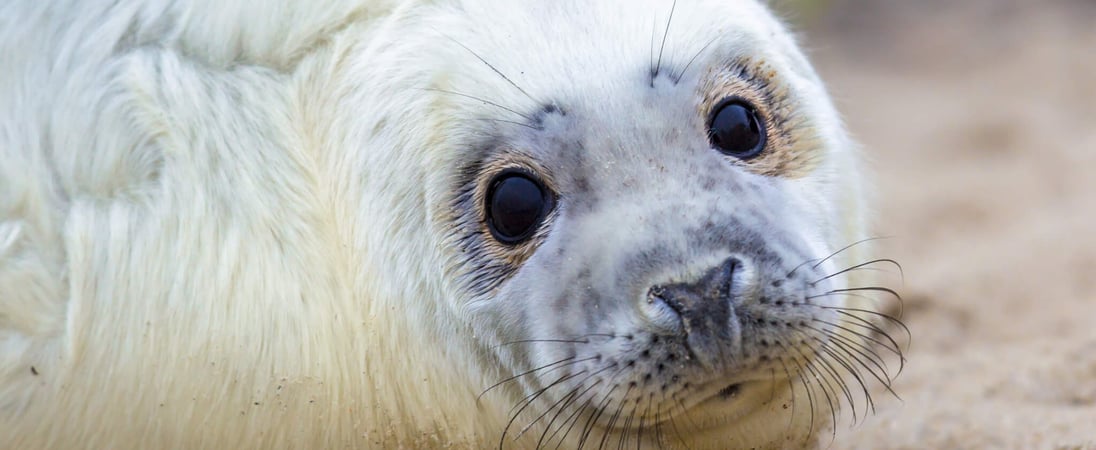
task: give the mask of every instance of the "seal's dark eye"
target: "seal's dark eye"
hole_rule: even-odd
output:
[[[766,132],[759,116],[753,106],[743,100],[735,98],[722,101],[714,110],[710,120],[708,133],[711,144],[722,153],[741,159],[748,159],[758,156],[765,147],[766,139]]]
[[[504,244],[517,244],[527,239],[532,235],[551,208],[552,200],[541,183],[530,175],[520,172],[504,172],[496,177],[491,183],[486,201],[486,213],[488,226],[495,239]]]

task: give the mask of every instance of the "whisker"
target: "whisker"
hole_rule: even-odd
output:
[[[804,359],[805,363],[803,366],[811,375],[815,382],[814,384],[820,388],[825,398],[830,410],[831,418],[832,423],[836,423],[836,411],[833,400],[830,394],[833,388],[827,379],[820,374],[818,370],[814,366],[818,359],[813,360],[796,347],[792,348]],[[836,391],[833,395],[836,396]]]
[[[656,405],[655,424],[655,428],[654,432],[656,444],[659,449],[663,448],[662,430],[661,411],[661,401]],[[652,391],[652,402],[654,393]]]
[[[903,283],[904,283],[904,272],[902,266],[895,260],[887,258],[880,258],[856,265],[834,273],[809,283],[812,287],[819,282],[829,279],[836,276],[874,264],[886,262],[894,265],[898,270]]]
[[[685,406],[683,402],[677,397],[676,393],[671,393],[671,399],[682,409],[684,417],[688,420],[690,425],[695,429],[699,429],[700,428],[692,418],[689,410]]]
[[[874,311],[868,310],[863,310],[852,308],[820,307],[822,308],[835,310],[839,313],[869,324],[872,323],[865,319],[848,311],[862,312],[868,314],[874,314],[880,318],[900,327],[905,334],[905,351],[910,351],[910,344],[913,340],[913,333],[910,332],[910,328],[905,326],[905,323],[889,315]],[[883,331],[882,328],[877,328],[877,333],[890,336],[889,334]]]
[[[841,311],[836,312],[856,321],[838,318],[842,323],[862,329],[866,330],[871,334],[879,335],[885,338],[893,347],[883,345],[889,350],[901,357],[902,351],[898,343],[884,330],[877,325],[865,319],[849,313]],[[866,338],[868,337],[859,333],[855,333]]]
[[[799,264],[785,275],[785,278],[789,277],[794,274],[797,270],[806,265],[816,262],[816,264],[812,266],[812,269],[822,264],[826,261],[847,250],[859,244],[876,240],[888,239],[890,237],[872,237],[857,241],[838,250],[823,258],[816,258],[807,260]]]
[[[816,409],[811,388],[807,382],[804,375],[805,370],[799,362],[798,358],[793,357],[791,361],[796,367],[798,369],[796,379],[798,379],[803,386],[808,399],[808,403],[810,415],[810,419],[806,438],[808,441],[813,434],[813,429],[815,421],[815,411]],[[791,354],[788,350],[782,339],[777,339],[775,344],[780,347],[785,354]]]
[[[898,343],[891,337],[889,333],[882,329],[880,326],[854,314],[844,311],[838,310],[837,313],[852,319],[856,320],[856,322],[851,322],[845,319],[845,322],[871,331],[886,338],[896,349],[900,349]],[[901,329],[905,330],[906,336],[906,353],[909,349],[909,343],[913,338],[905,324],[899,321],[895,321]],[[899,373],[902,369],[900,366]],[[904,365],[904,357],[902,362]]]
[[[660,71],[663,54],[667,40],[668,34],[673,17],[676,8],[677,0],[674,0],[665,28],[664,33],[660,47],[657,61],[656,61],[654,73],[652,75],[652,83],[653,81],[653,77],[657,75]]]
[[[865,287],[838,289],[832,290],[825,293],[805,297],[806,300],[810,300],[824,297],[832,295],[847,295],[862,298],[874,302],[881,301],[879,299],[859,294],[856,292],[863,291],[875,291],[886,292],[890,294],[897,300],[898,308],[898,317],[904,316],[904,302],[901,296],[895,291],[891,289],[883,287],[873,287]]]
[[[486,389],[477,396],[477,402],[489,391],[503,384],[538,371],[542,370],[570,361],[567,365],[575,364],[581,362],[597,358],[596,357],[592,357],[581,360],[575,360],[574,356],[544,365],[505,379],[498,382],[492,385]]]
[[[578,446],[578,448],[582,448],[593,429],[593,427],[597,420],[604,412],[606,407],[611,399],[611,395],[617,388],[617,386],[613,386],[605,395],[603,400],[599,402],[596,411],[587,421],[583,428]]]
[[[674,419],[674,415],[668,413],[667,417],[674,432],[675,436],[684,448],[688,449],[688,445],[684,440],[679,429],[676,424],[676,422]],[[680,402],[676,402],[682,409],[682,411],[687,413],[687,411],[684,407]],[[665,394],[663,394],[663,402],[665,399]],[[670,396],[673,398],[673,395]]]
[[[517,84],[511,79],[481,56],[470,48],[450,36],[440,32],[438,33],[455,43],[470,53],[493,71],[508,83],[536,104],[544,103],[531,95],[524,89]]]
[[[824,342],[817,338],[815,338],[822,346],[823,351],[830,355],[837,363],[843,366],[845,370],[855,378],[861,387],[864,395],[866,408],[871,411],[872,415],[876,413],[875,405],[865,381],[862,377],[859,370],[849,361],[843,356],[835,351],[829,343]],[[856,422],[854,415],[854,426]],[[868,416],[865,414],[864,419]]]
[[[636,446],[637,450],[641,448],[642,439],[643,435],[644,427],[646,420],[649,416],[650,409],[654,394],[652,391],[648,396],[647,401],[647,405],[643,413],[640,417],[640,422],[636,434]]]
[[[863,286],[861,287],[835,289],[830,291],[830,293],[856,292],[863,291],[883,292],[891,295],[901,302],[902,298],[898,292],[889,288],[878,286]]]
[[[539,390],[523,399],[524,404],[512,415],[500,438],[499,449],[502,450],[505,442],[505,438],[509,430],[520,415],[526,408],[534,403],[537,398],[548,390],[567,380],[586,372],[584,370],[576,373],[563,376],[549,384],[548,386]]]
[[[829,382],[831,380],[839,386],[842,393],[848,401],[852,409],[854,424],[857,417],[857,412],[855,408],[855,403],[852,395],[846,384],[840,374],[821,353],[819,348],[811,347],[814,357],[813,361],[817,363],[821,363],[821,370],[830,377],[823,377],[829,387],[836,397],[836,390]],[[817,337],[810,335],[800,329],[796,328],[792,330],[807,338],[815,340],[823,344]],[[838,407],[841,403],[838,399]],[[834,426],[837,426],[835,421]]]
[[[591,342],[584,337],[573,339],[525,339],[505,342],[490,348],[495,349],[505,346],[526,343],[567,343],[588,344]]]
[[[841,253],[855,246],[868,242],[879,240],[887,239],[890,237],[871,237],[864,239],[860,240],[846,246],[832,253],[828,256],[824,258],[813,266],[812,265],[812,269],[815,268]]]
[[[522,407],[518,408],[510,418],[510,422],[506,422],[506,428],[502,428],[502,435],[499,439],[499,449],[501,450],[506,438],[506,434],[510,431],[510,427],[514,426],[514,420],[521,416],[523,411],[537,400],[539,396],[563,382],[579,376],[586,371],[581,371],[569,374],[549,383],[546,387],[526,396],[521,402]]]
[[[587,429],[587,426],[591,426],[590,420],[587,420],[580,433],[580,437],[579,448],[582,448],[583,443],[587,437],[589,437],[591,429]],[[557,450],[562,445],[563,441],[567,439],[567,436],[571,434],[571,427],[579,423],[580,416],[575,416],[574,421],[567,429],[567,431],[556,445]],[[597,416],[591,416],[591,419],[595,419],[603,414],[601,402],[599,402],[596,410]],[[616,378],[617,374],[627,369],[627,366],[620,366],[609,378]],[[591,396],[589,401],[582,407],[581,411],[585,411],[586,407],[594,400],[597,395]],[[605,394],[606,398],[616,390],[616,385]],[[607,369],[619,366],[616,363],[601,370],[607,370]],[[598,379],[598,383],[602,382]]]
[[[809,325],[808,328],[830,338],[834,344],[845,350],[845,352],[855,359],[866,369],[870,371],[879,378],[868,364],[855,355],[863,357],[882,374],[881,378],[885,378],[889,381],[881,381],[888,386],[892,377],[889,376],[890,371],[884,359],[879,356],[873,348],[862,342],[829,330],[811,327]]]
[[[635,420],[635,415],[638,410],[639,398],[637,398],[634,405],[631,410],[631,413],[625,421],[620,434],[620,440],[617,447],[618,450],[623,450],[625,444],[629,435],[625,431],[631,429],[634,418]],[[637,443],[639,438],[637,433]]]
[[[867,335],[846,327],[839,324],[820,319],[814,318],[811,320],[837,328],[876,344],[886,349],[890,352],[893,353],[901,359],[904,359],[904,355],[901,350],[889,335],[883,334],[882,336],[888,339],[895,347],[891,347],[885,344],[881,341],[871,336]],[[846,322],[853,326],[854,324],[850,322]]]
[[[794,419],[796,416],[796,402],[795,389],[793,379],[788,369],[787,365],[783,359],[778,359],[785,373],[788,384],[790,397],[789,403],[791,404],[792,412],[787,423],[786,430],[791,430],[791,428],[794,423]]]
[[[839,364],[853,376],[861,387],[865,400],[865,408],[871,411],[872,414],[876,414],[876,410],[875,405],[866,381],[862,376],[859,369],[853,363],[836,351],[833,348],[829,343],[823,343],[823,350],[832,357]],[[862,418],[866,421],[867,414]]]
[[[877,317],[903,329],[907,337],[907,341],[912,340],[912,334],[908,328],[900,319],[884,313],[876,311],[856,308],[816,305],[811,304],[813,306],[824,309],[834,310],[848,316],[855,317],[861,320],[865,320],[865,319],[850,313],[855,312],[867,314]]]
[[[599,379],[581,392],[572,401],[565,404],[559,409],[561,413],[567,406],[583,396],[604,380]],[[572,417],[580,413],[586,406],[576,410],[572,415],[567,417],[558,429],[546,438],[549,443],[561,429],[570,421]],[[616,362],[609,365],[592,373],[580,382],[580,386],[589,379],[605,371],[617,366]],[[557,417],[553,417],[552,421],[549,423],[541,437],[541,441],[544,441],[544,434],[550,430],[553,423]],[[568,432],[561,437],[561,443],[569,433],[570,427],[568,427]],[[540,448],[540,442],[538,442],[537,448]],[[586,400],[588,405],[590,400]]]
[[[515,125],[520,126],[534,130],[540,130],[535,126],[531,125],[521,122],[509,120],[502,119],[486,118],[476,118],[471,120],[497,122],[511,124]]]
[[[578,398],[579,392],[583,387],[584,379],[580,384],[570,391],[558,401],[549,407],[543,414],[529,424],[531,425],[540,420],[547,414],[558,407],[559,408],[545,427],[537,441],[536,449],[540,449],[545,439],[553,424],[572,402]]]
[[[876,362],[877,360],[855,347],[865,348],[859,343],[854,344],[847,337],[828,331],[814,329],[832,338],[831,342],[840,348],[848,355],[854,359],[888,391],[898,399],[901,399],[892,388],[892,380],[885,369]],[[878,374],[873,370],[861,359],[853,353],[858,354],[873,364],[883,375]]]
[[[582,406],[574,411],[571,415],[566,418],[559,428],[548,437],[549,442],[563,427],[569,423],[566,430],[555,447],[558,450],[562,443],[566,441],[566,438],[570,433],[573,427],[577,422],[581,413],[587,410],[594,399],[597,395],[591,395],[590,398],[585,401]],[[580,397],[584,395],[603,381],[599,380],[583,391]]]
[[[608,436],[619,417],[626,403],[627,396],[635,386],[629,385],[629,387],[625,393],[621,398],[619,402],[619,406],[611,417],[609,423],[604,428],[603,435],[599,443],[598,448],[603,449]]]
[[[414,88],[418,90],[430,91],[448,94],[462,97],[478,101],[491,106],[494,106],[501,109],[519,116],[531,122],[535,120],[534,118],[528,115],[511,108],[502,105],[482,98],[471,95],[458,92],[435,88]]]
[[[674,81],[677,83],[683,78],[690,67],[695,61],[707,48],[718,40],[718,37],[709,40],[699,51],[697,51],[694,55],[688,62],[681,71],[676,77]]]

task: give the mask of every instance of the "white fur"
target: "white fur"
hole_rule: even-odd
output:
[[[531,91],[581,97],[590,86],[611,85],[631,67],[605,61],[648,58],[651,23],[664,20],[670,3],[658,0],[586,4],[473,0],[424,2],[267,0],[260,5],[242,0],[6,0],[0,11],[0,448],[305,448],[493,445],[512,404],[474,397],[505,374],[482,349],[450,278],[442,223],[449,170],[461,159],[460,130],[444,127],[447,118],[485,108],[419,89],[441,83],[509,105],[530,105],[450,39],[476,50]],[[745,49],[756,45],[806,90],[817,90],[819,116],[835,117],[815,77],[780,26],[751,0],[678,4],[683,24],[671,38],[681,56],[716,33],[742,35]],[[583,27],[597,27],[596,39],[634,41],[638,55],[571,51],[588,45]],[[862,236],[861,214],[849,214],[855,223],[834,224],[832,241]],[[571,41],[540,42],[534,30],[569,27]],[[850,152],[841,150],[819,172],[854,167]],[[824,131],[837,149],[849,147],[834,118]],[[570,67],[568,77],[537,77],[536,66]],[[814,191],[811,179],[803,182],[804,201],[838,194]],[[859,203],[859,187],[849,182],[820,185],[852,187],[847,196]],[[492,52],[505,48],[526,48],[520,55]]]

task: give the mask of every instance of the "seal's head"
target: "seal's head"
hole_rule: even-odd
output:
[[[392,50],[408,67],[433,67],[428,73],[397,74],[393,89],[412,85],[427,100],[408,107],[400,122],[426,138],[411,142],[429,149],[428,197],[441,199],[432,219],[446,263],[447,306],[470,327],[484,368],[501,380],[479,399],[481,408],[507,410],[504,444],[517,437],[539,443],[598,441],[727,448],[802,439],[850,394],[843,378],[885,377],[863,338],[878,328],[854,311],[867,308],[842,295],[858,287],[843,270],[863,261],[859,248],[839,250],[864,237],[861,177],[853,149],[816,75],[780,24],[755,1],[671,2],[605,2],[517,5],[506,2],[466,2],[429,11],[428,43]]]

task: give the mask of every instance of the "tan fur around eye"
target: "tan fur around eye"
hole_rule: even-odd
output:
[[[487,162],[476,177],[476,186],[473,198],[480,231],[484,238],[484,252],[492,259],[514,268],[518,267],[527,260],[546,237],[551,223],[557,215],[556,209],[550,211],[533,235],[528,239],[516,245],[506,245],[495,240],[488,228],[486,214],[486,197],[492,181],[498,174],[508,169],[518,169],[536,176],[550,193],[559,192],[547,170],[541,166],[532,158],[517,151],[509,151]]]
[[[722,100],[729,97],[738,97],[752,104],[765,124],[767,139],[766,147],[758,157],[746,161],[733,159],[734,163],[756,174],[792,178],[799,178],[807,175],[816,167],[824,156],[824,150],[816,128],[800,110],[801,106],[780,78],[775,70],[764,61],[742,58],[729,64],[711,69],[706,75],[699,88],[698,123],[703,133],[707,133],[708,121],[713,109]]]

